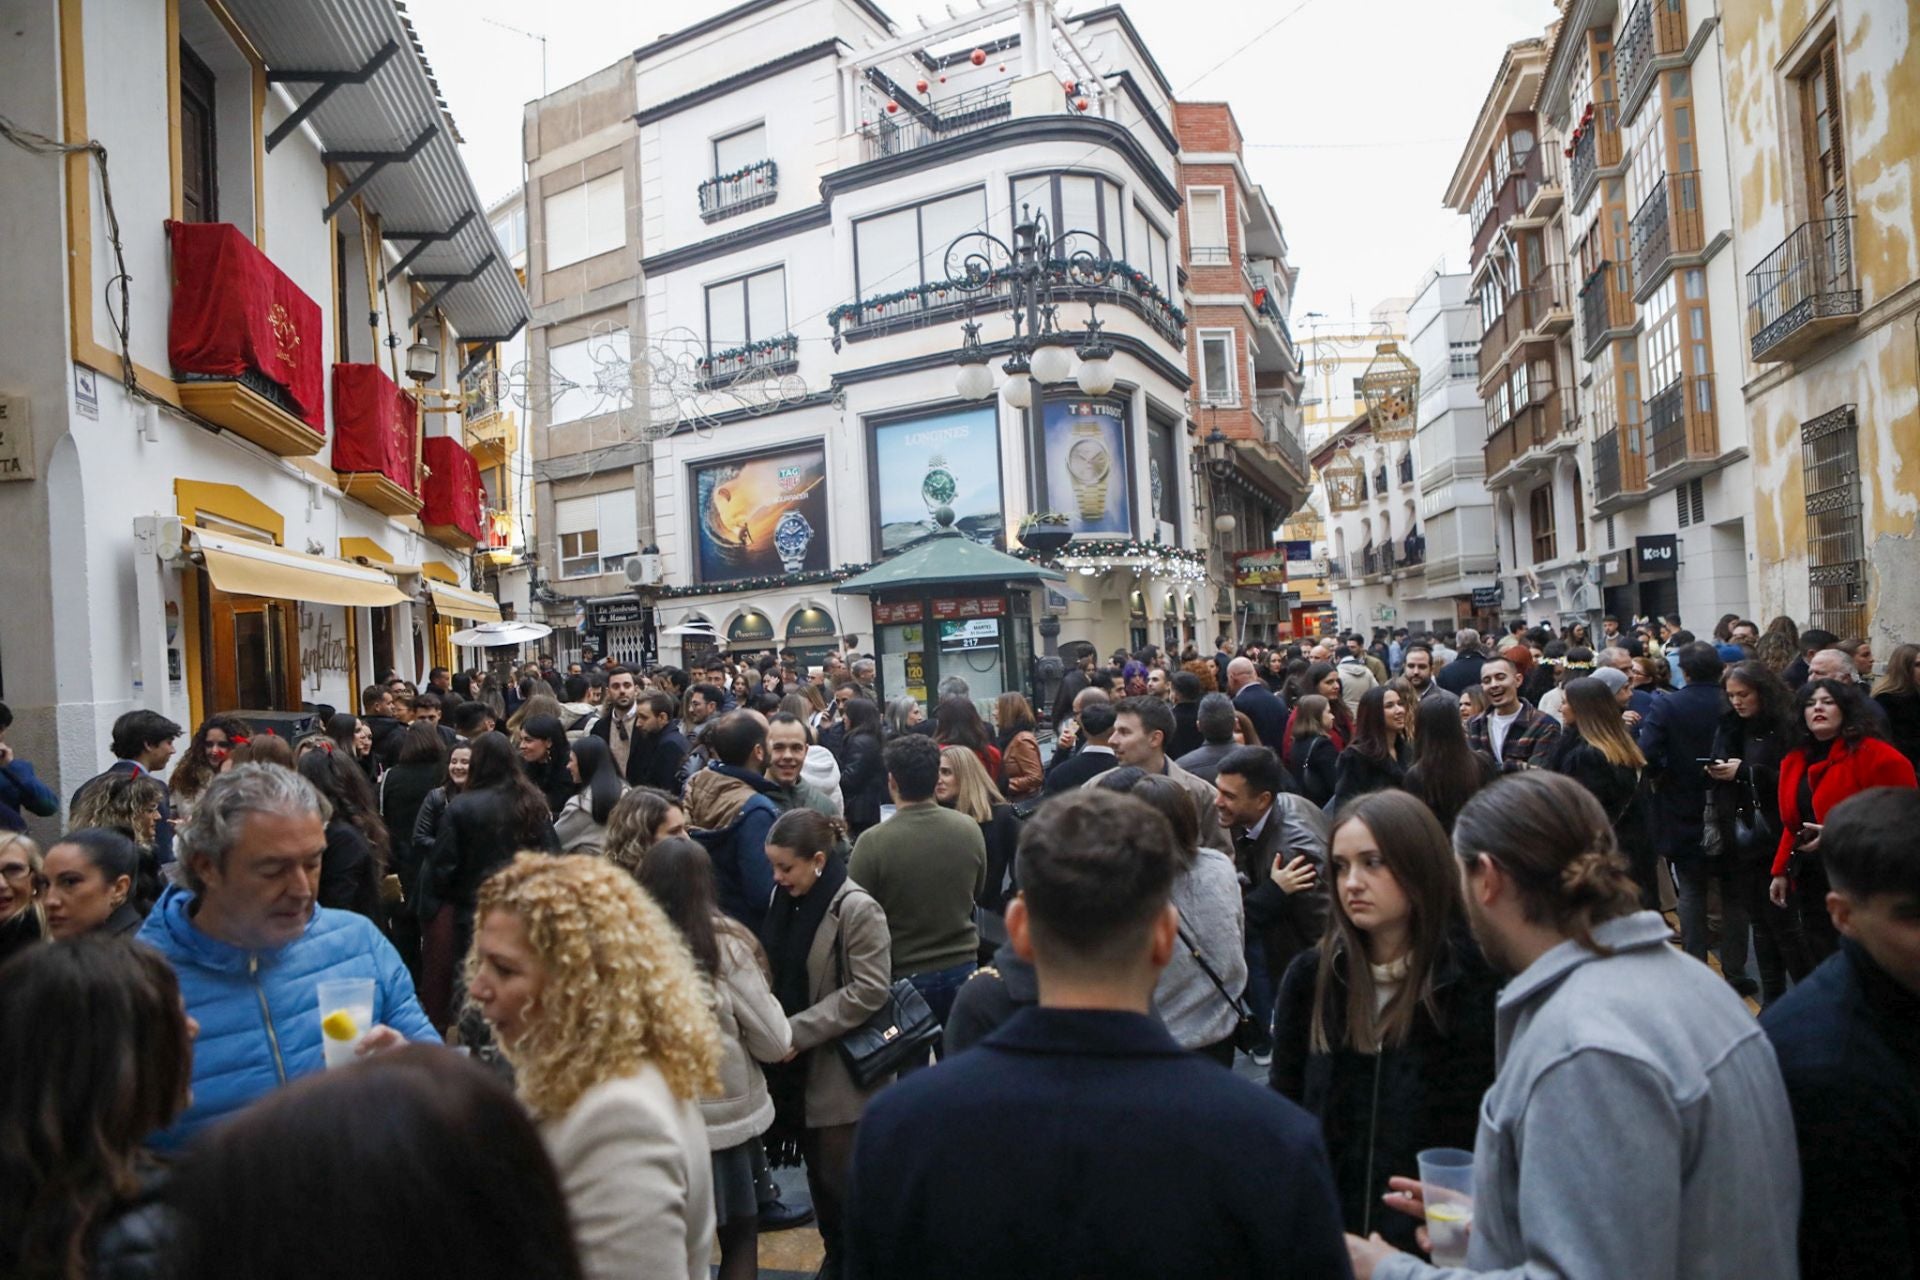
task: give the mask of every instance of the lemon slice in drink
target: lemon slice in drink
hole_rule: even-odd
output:
[[[345,1010],[337,1010],[323,1017],[321,1028],[326,1038],[338,1041],[351,1041],[358,1038],[360,1031],[350,1013]]]
[[[1433,1221],[1447,1223],[1464,1223],[1471,1220],[1471,1211],[1467,1206],[1453,1203],[1429,1203],[1426,1207],[1426,1216]]]

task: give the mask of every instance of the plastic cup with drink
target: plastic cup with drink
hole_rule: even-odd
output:
[[[1417,1159],[1432,1261],[1436,1266],[1457,1267],[1465,1265],[1472,1222],[1473,1152],[1459,1149],[1436,1148],[1417,1152]]]
[[[322,981],[317,985],[319,1013],[325,1066],[331,1068],[348,1065],[356,1060],[355,1050],[360,1040],[374,1025],[374,980],[367,978]]]

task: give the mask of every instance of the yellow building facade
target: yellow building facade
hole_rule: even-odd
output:
[[[1752,528],[1761,618],[1783,613],[1841,634],[1869,636],[1881,651],[1920,635],[1920,287],[1920,12],[1909,0],[1778,0],[1723,7],[1729,161],[1736,196],[1735,251],[1745,276],[1746,412],[1752,440],[1755,514]]]

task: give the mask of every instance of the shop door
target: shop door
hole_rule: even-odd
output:
[[[300,708],[297,633],[297,607],[290,602],[227,594],[211,587],[205,585],[209,607],[210,669],[213,675],[209,713],[239,710],[296,710]]]
[[[372,646],[372,676],[375,681],[382,682],[388,680],[395,672],[394,632],[391,608],[374,608],[369,610],[371,624]]]

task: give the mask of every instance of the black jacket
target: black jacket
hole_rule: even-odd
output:
[[[1591,793],[1609,818],[1619,847],[1632,861],[1635,853],[1649,847],[1650,836],[1647,827],[1647,794],[1642,772],[1629,766],[1611,764],[1598,747],[1584,741],[1576,732],[1568,731],[1562,742],[1555,764],[1556,771],[1577,781]]]
[[[375,772],[391,765],[404,738],[407,726],[394,716],[364,716],[364,721],[372,735],[371,757]]]
[[[976,898],[977,905],[998,915],[1003,913],[1007,902],[1016,890],[1013,884],[1014,859],[1022,827],[1011,804],[995,804],[989,821],[980,824],[987,855],[987,867],[981,890]]]
[[[1885,713],[1890,741],[1920,768],[1920,694],[1887,692],[1877,695],[1871,701]]]
[[[1403,740],[1397,754],[1386,759],[1376,759],[1350,746],[1339,754],[1336,763],[1336,782],[1333,794],[1326,806],[1331,811],[1335,811],[1351,800],[1376,791],[1400,789],[1405,779],[1408,750]]]
[[[878,823],[880,806],[890,801],[880,738],[872,734],[862,733],[846,737],[843,746],[844,754],[840,757],[842,799],[849,827],[856,833]]]
[[[133,1197],[104,1211],[92,1238],[92,1266],[87,1273],[89,1280],[162,1280],[175,1274],[170,1255],[181,1226],[176,1211],[163,1200],[168,1178],[166,1166],[147,1158],[137,1158],[134,1172],[138,1187]]]
[[[320,906],[356,912],[384,926],[380,895],[381,866],[367,837],[350,821],[335,817],[325,825],[326,842],[316,900]]]
[[[550,819],[543,820],[536,831],[521,832],[508,794],[498,787],[460,793],[447,804],[431,853],[422,869],[423,900],[454,907],[459,955],[464,956],[471,933],[478,890],[482,882],[524,848],[560,852]]]
[[[1293,739],[1289,744],[1285,759],[1289,770],[1301,793],[1315,804],[1324,806],[1334,796],[1338,780],[1338,762],[1341,752],[1325,734]]]
[[[1803,1280],[1856,1280],[1861,1277],[1913,1279],[1920,1256],[1920,996],[1896,983],[1854,940],[1842,938],[1839,950],[1763,1013],[1760,1023],[1773,1043],[1793,1113],[1801,1160],[1800,1251]]]
[[[1344,1047],[1318,1053],[1311,1048],[1313,997],[1321,960],[1318,948],[1301,953],[1290,965],[1280,986],[1270,1084],[1320,1119],[1346,1230],[1363,1237],[1376,1230],[1399,1249],[1413,1251],[1417,1221],[1382,1206],[1389,1178],[1417,1168],[1416,1152],[1433,1147],[1474,1148],[1482,1097],[1495,1078],[1495,1009],[1500,983],[1463,926],[1456,930],[1434,971],[1433,1008],[1419,1007],[1406,1043],[1373,1056]],[[1328,1043],[1339,1046],[1346,1036],[1347,956],[1338,957],[1328,992]]]
[[[1785,735],[1778,727],[1762,734],[1752,731],[1756,721],[1745,720],[1730,709],[1721,719],[1710,753],[1714,759],[1737,759],[1742,761],[1733,781],[1712,783],[1715,818],[1720,828],[1723,848],[1751,862],[1770,867],[1777,849],[1781,826],[1779,810],[1779,775]],[[1743,846],[1739,841],[1736,817],[1741,817],[1752,838]]]
[[[1325,1155],[1312,1119],[1292,1104],[1184,1051],[1153,1018],[1137,1013],[1037,1008],[1023,1010],[971,1049],[880,1091],[860,1122],[847,1192],[846,1272],[866,1280],[1011,1280],[1070,1277],[1134,1280],[1199,1277],[1217,1280],[1285,1275],[1292,1280],[1344,1280],[1351,1275]]]
[[[1242,688],[1232,699],[1235,709],[1247,715],[1260,739],[1260,744],[1278,749],[1278,744],[1284,742],[1287,719],[1287,706],[1262,682],[1257,681]]]
[[[1103,746],[1100,750],[1081,749],[1046,773],[1044,789],[1047,794],[1060,794],[1080,788],[1090,779],[1117,766],[1117,758],[1110,749]]]
[[[1165,745],[1165,754],[1176,759],[1203,745],[1205,741],[1197,725],[1197,703],[1176,703],[1170,705],[1175,723],[1175,730],[1171,741]]]
[[[1446,663],[1434,677],[1434,681],[1447,691],[1457,696],[1468,688],[1479,685],[1481,669],[1487,660],[1481,652],[1460,653],[1455,659]]]
[[[416,848],[413,837],[421,810],[428,796],[444,783],[445,767],[436,761],[394,765],[381,778],[378,797],[381,816],[390,836],[392,869],[398,875],[409,901],[414,897],[423,850]]]
[[[690,747],[677,721],[669,721],[668,727],[659,734],[649,735],[635,731],[631,741],[624,778],[629,785],[654,787],[678,796],[677,777]],[[589,729],[589,734],[611,744],[614,711],[610,704]],[[556,814],[573,792],[570,785],[569,791],[553,809]]]
[[[942,1057],[966,1050],[1021,1011],[1038,1003],[1037,974],[1032,964],[1020,959],[1009,943],[999,946],[994,955],[992,964],[976,970],[960,988],[944,1025],[942,1040]]]
[[[1638,742],[1647,759],[1647,772],[1654,785],[1652,823],[1654,850],[1662,856],[1683,861],[1703,857],[1704,810],[1711,782],[1700,759],[1710,758],[1713,740],[1728,703],[1717,685],[1690,685],[1656,699],[1637,730]]]

